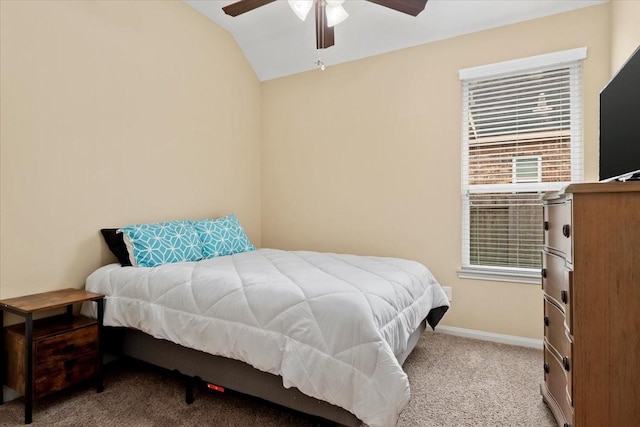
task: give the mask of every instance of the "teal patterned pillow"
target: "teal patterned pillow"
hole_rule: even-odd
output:
[[[204,258],[209,258],[226,255],[255,250],[238,221],[234,213],[227,216],[216,219],[207,219],[191,222],[199,235]]]
[[[172,221],[159,223],[131,225],[121,228],[124,235],[123,239],[130,255],[133,266],[152,267],[168,263],[191,261],[197,261],[203,258],[199,236],[190,221]]]

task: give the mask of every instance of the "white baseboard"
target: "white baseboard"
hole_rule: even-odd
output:
[[[3,396],[3,402],[8,402],[17,398],[21,396],[18,393],[11,389],[5,386],[0,389],[3,393],[2,398]]]
[[[435,332],[457,336],[482,340],[531,348],[542,349],[543,347],[543,340],[522,337],[488,332],[449,326],[442,325],[435,328]]]

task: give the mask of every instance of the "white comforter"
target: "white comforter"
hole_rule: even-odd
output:
[[[139,329],[157,338],[165,339],[184,346],[243,361],[260,370],[282,376],[284,387],[297,387],[303,393],[345,408],[371,427],[395,426],[399,415],[409,400],[409,381],[395,357],[406,349],[407,339],[432,308],[448,305],[448,300],[432,274],[420,263],[402,259],[260,249],[255,251],[187,263],[168,264],[152,268],[126,267],[115,264],[102,267],[87,277],[86,290],[107,295],[104,322],[108,326],[122,326]]]

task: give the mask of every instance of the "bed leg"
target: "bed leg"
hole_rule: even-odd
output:
[[[190,377],[186,377],[185,390],[185,400],[186,404],[191,405],[194,401],[194,395],[193,391],[194,387],[193,381]]]
[[[191,377],[184,375],[185,381],[185,402],[189,405],[193,403],[195,399],[194,396],[194,390],[200,383],[201,385],[202,380],[199,376]]]
[[[313,427],[348,427],[339,423],[332,421],[319,417],[313,417],[311,418]],[[366,427],[364,425],[360,427]]]
[[[194,401],[194,389],[195,385],[198,380],[198,377],[192,377],[182,374],[179,370],[175,369],[172,371],[177,374],[181,378],[184,383],[185,389],[185,403],[190,406]]]

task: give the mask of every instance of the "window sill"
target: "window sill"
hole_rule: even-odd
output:
[[[495,281],[509,282],[530,284],[541,285],[541,279],[540,270],[532,269],[515,269],[495,267],[463,267],[457,271],[458,277],[464,279],[473,279]]]

